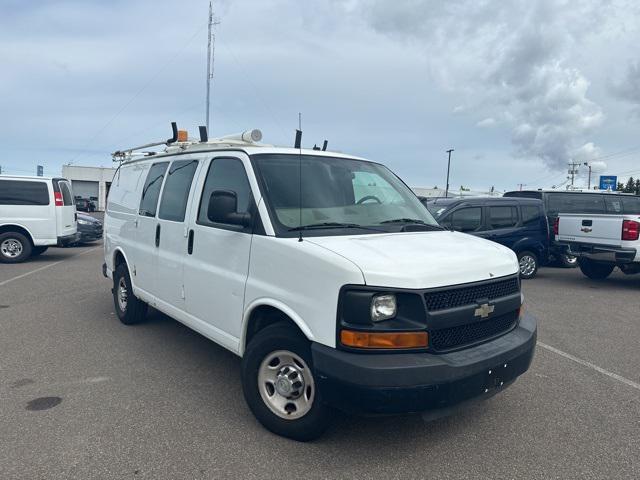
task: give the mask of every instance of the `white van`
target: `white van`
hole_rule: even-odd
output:
[[[139,158],[117,151],[116,158],[123,161],[113,179],[106,212],[103,274],[113,280],[114,305],[121,322],[131,324],[143,320],[149,304],[242,357],[242,383],[246,402],[259,421],[273,432],[301,441],[318,437],[327,425],[332,406],[354,413],[401,413],[448,407],[470,399],[487,397],[507,386],[528,369],[535,349],[536,321],[523,312],[517,256],[504,246],[468,235],[442,229],[407,186],[383,165],[347,155],[325,151],[274,147],[253,143],[262,136],[255,132],[216,140],[167,142],[166,150]]]
[[[76,215],[71,186],[68,180],[60,178],[17,176],[2,175],[0,179],[0,262],[9,263],[21,262],[33,255],[39,255],[46,251],[49,246],[63,246],[77,241],[77,230]]]

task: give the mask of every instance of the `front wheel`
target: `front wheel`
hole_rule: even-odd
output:
[[[19,263],[25,261],[32,254],[32,245],[29,239],[23,234],[16,232],[6,232],[1,234],[0,235],[0,262],[5,263]]]
[[[520,277],[523,279],[529,279],[534,277],[537,273],[539,265],[537,256],[533,253],[529,251],[524,251],[519,253],[518,254],[518,258],[520,273]]]
[[[113,295],[116,312],[120,320],[123,324],[130,325],[142,322],[146,317],[148,305],[133,294],[129,272],[126,264],[122,263],[117,266],[114,275],[114,282]]]
[[[242,381],[244,396],[249,407],[260,423],[273,433],[299,441],[308,441],[318,438],[326,429],[329,423],[329,408],[323,404],[317,381],[314,374],[309,341],[292,327],[284,322],[265,327],[252,338],[242,359]]]
[[[578,264],[580,269],[584,275],[591,279],[598,280],[607,278],[611,274],[615,267],[615,265],[604,263],[597,262],[588,258],[580,257],[578,260]]]

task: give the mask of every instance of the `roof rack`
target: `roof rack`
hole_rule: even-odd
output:
[[[136,151],[166,145],[165,152],[170,154],[174,148],[177,150],[185,150],[193,146],[200,145],[249,145],[256,146],[262,138],[262,132],[257,129],[248,130],[243,132],[214,139],[209,139],[206,127],[199,126],[200,140],[188,139],[188,132],[185,130],[179,130],[176,122],[171,122],[172,132],[172,137],[164,141],[154,142],[131,148],[116,151],[111,154],[114,162],[124,162],[133,160],[140,157],[152,156],[159,153],[154,151],[140,152]]]

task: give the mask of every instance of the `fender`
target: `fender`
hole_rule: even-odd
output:
[[[25,231],[26,231],[29,236],[32,243],[34,242],[34,237],[32,233],[28,228],[23,225],[18,223],[13,222],[11,223],[6,223],[0,224],[0,229],[2,229],[5,227],[17,227]]]
[[[539,256],[544,250],[544,244],[539,240],[533,237],[524,237],[515,242],[512,248],[514,251],[519,252],[525,250],[533,250]]]
[[[112,271],[112,275],[115,270],[115,258],[117,253],[120,253],[124,258],[129,274],[131,281],[132,287],[135,291],[134,279],[134,275],[133,277],[130,267],[130,263],[126,254],[121,247],[116,247],[111,253],[110,257],[111,265],[108,265],[108,269]]]
[[[299,327],[302,332],[310,341],[314,341],[314,335],[302,318],[293,310],[285,304],[277,300],[266,297],[254,299],[246,308],[243,317],[240,342],[238,348],[238,353],[241,357],[245,352],[247,328],[250,316],[255,309],[261,306],[270,306],[280,311],[286,315]]]

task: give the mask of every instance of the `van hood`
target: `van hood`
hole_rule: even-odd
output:
[[[509,249],[496,243],[471,235],[447,231],[414,232],[366,235],[315,237],[304,238],[309,242],[331,251],[349,260],[359,267],[362,272],[367,285],[388,287],[420,289],[460,284],[490,279],[514,274],[519,271],[516,255]]]

